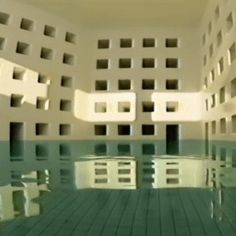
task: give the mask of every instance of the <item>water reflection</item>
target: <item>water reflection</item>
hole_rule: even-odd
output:
[[[227,190],[236,187],[236,149],[234,143],[219,142],[209,144],[209,155],[205,157],[205,150],[201,148],[202,141],[196,145],[196,149],[191,149],[194,145],[177,156],[167,156],[161,148],[161,143],[141,143],[129,142],[125,143],[111,142],[84,142],[80,143],[62,142],[33,142],[29,143],[21,143],[21,152],[11,152],[9,143],[0,144],[1,151],[0,158],[1,163],[0,168],[0,222],[5,222],[11,219],[41,215],[48,207],[40,199],[47,194],[51,203],[62,195],[76,190],[80,195],[82,190],[86,191],[106,189],[121,190],[119,189],[132,190],[138,195],[141,191],[152,191],[152,189],[158,189],[160,195],[165,194],[167,190],[173,192],[172,196],[168,191],[167,200],[170,196],[174,197],[176,193],[186,199],[186,190],[189,195],[196,188],[196,194],[201,194],[206,204],[208,217],[220,222],[224,216],[223,212],[225,207],[224,201],[228,199]],[[57,192],[61,192],[52,198],[50,194]],[[208,191],[203,194],[200,189]]]

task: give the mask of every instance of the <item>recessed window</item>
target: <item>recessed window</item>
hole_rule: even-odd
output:
[[[3,50],[5,48],[6,40],[5,38],[1,37],[0,38],[0,50]]]
[[[154,102],[150,102],[152,101],[148,102],[143,102],[142,105],[142,111],[145,112],[154,112]]]
[[[72,33],[68,32],[66,32],[65,39],[65,41],[71,43],[75,44],[76,42],[76,35]]]
[[[178,59],[176,58],[167,58],[166,61],[166,68],[178,68],[179,67],[178,63]]]
[[[118,80],[118,89],[121,90],[130,90],[131,88],[131,81],[129,80]]]
[[[145,155],[154,155],[155,153],[155,148],[154,144],[142,144],[142,154]]]
[[[44,35],[51,37],[55,37],[56,33],[56,28],[52,26],[46,25],[45,24],[44,31]]]
[[[220,133],[226,133],[226,120],[227,119],[224,118],[220,119]]]
[[[216,134],[216,121],[213,121],[211,122],[212,134]]]
[[[10,106],[13,107],[21,107],[23,103],[23,97],[24,97],[23,95],[13,94],[12,93],[10,100]]]
[[[27,55],[30,53],[30,45],[26,43],[22,42],[17,42],[16,53],[20,54]]]
[[[120,39],[120,47],[123,48],[131,48],[132,46],[132,39],[128,38],[122,38],[124,39]]]
[[[215,9],[215,20],[218,20],[220,15],[220,9],[218,4],[217,7]]]
[[[208,86],[208,80],[206,76],[204,79],[204,88],[207,88]]]
[[[179,173],[179,169],[166,169],[166,174],[169,175],[178,175]]]
[[[25,70],[21,68],[17,67],[14,67],[13,70],[13,74],[12,78],[16,80],[24,80]]]
[[[98,49],[106,49],[110,48],[110,40],[108,39],[101,39],[99,40],[98,41]]]
[[[69,124],[60,124],[59,127],[59,135],[70,135],[71,133],[71,125]]]
[[[217,46],[220,46],[222,42],[223,38],[221,29],[217,34]]]
[[[236,96],[236,78],[235,78],[231,81],[230,85],[231,83],[231,96],[232,98]]]
[[[130,125],[118,125],[118,135],[130,135],[131,133],[131,129]]]
[[[166,90],[178,90],[179,86],[178,84],[178,80],[174,79],[170,79],[166,80]]]
[[[73,81],[72,77],[68,76],[62,76],[61,79],[61,87],[72,87],[73,85]]]
[[[95,82],[95,90],[98,91],[106,91],[108,86],[107,85],[107,81],[105,80],[98,80],[96,81]]]
[[[48,110],[49,104],[49,100],[46,98],[41,97],[37,97],[36,103],[36,107],[37,109]]]
[[[95,112],[98,113],[106,113],[107,111],[107,104],[104,102],[99,102],[95,103]]]
[[[178,46],[178,39],[176,38],[167,38],[165,42],[165,46],[168,48],[177,48]]]
[[[172,184],[170,185],[175,184],[179,184],[179,179],[177,178],[167,178],[166,180],[166,184]]]
[[[224,63],[223,56],[218,63],[218,72],[220,76],[224,70]]]
[[[75,58],[74,55],[68,54],[69,53],[64,53],[63,56],[63,61],[62,59],[63,64],[72,65],[74,65]]]
[[[233,43],[229,50],[229,64],[232,64],[236,57],[236,44],[234,43]]]
[[[96,63],[96,68],[99,69],[108,69],[109,65],[109,60],[107,59],[98,59]]]
[[[236,133],[236,115],[234,115],[230,118],[232,119],[232,133]]]
[[[72,107],[72,103],[71,100],[61,99],[60,102],[60,110],[63,111],[71,111]]]
[[[167,102],[166,105],[166,112],[177,112],[178,110],[178,102]]]
[[[0,24],[8,25],[9,23],[10,15],[6,13],[0,12]]]
[[[143,79],[142,82],[142,89],[145,90],[154,90],[155,88],[155,80],[153,79]]]
[[[219,100],[220,104],[224,103],[225,101],[226,96],[226,92],[225,87],[223,87],[220,89],[219,96]]]
[[[154,135],[155,131],[155,126],[154,125],[144,124],[146,125],[142,125],[142,135]]]
[[[231,30],[232,26],[233,28],[234,21],[233,17],[233,13],[231,12],[226,19],[226,27],[227,31]]]
[[[47,78],[47,76],[42,74],[38,74],[38,83],[41,83],[49,85],[50,84],[50,80],[48,76]]]
[[[47,135],[48,133],[48,124],[44,123],[36,123],[35,126],[35,134],[38,135]]]
[[[142,61],[142,67],[145,68],[155,68],[155,59],[153,58],[143,58]]]
[[[211,107],[212,108],[214,108],[216,104],[216,95],[214,94],[212,94],[211,97],[212,102]]]
[[[107,126],[105,125],[95,125],[94,127],[95,135],[107,135]]]
[[[155,39],[153,38],[144,38],[143,41],[143,47],[155,47]]]
[[[131,68],[131,59],[129,58],[121,58],[123,59],[119,59],[119,68]]]
[[[130,112],[130,102],[118,102],[118,112]]]
[[[25,18],[22,18],[20,26],[20,28],[28,31],[33,31],[34,23],[33,21]]]
[[[42,47],[41,50],[40,57],[43,59],[52,60],[53,58],[53,50],[49,48],[46,48]]]

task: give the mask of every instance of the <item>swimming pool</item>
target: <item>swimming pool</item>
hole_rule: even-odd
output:
[[[141,235],[161,235],[165,236],[184,235],[228,235],[236,235],[236,209],[234,205],[236,194],[236,160],[236,148],[234,142],[211,142],[206,146],[204,141],[197,140],[180,142],[179,154],[166,155],[164,141],[131,141],[115,141],[51,142],[26,142],[18,143],[1,142],[0,186],[0,235],[84,235]]]

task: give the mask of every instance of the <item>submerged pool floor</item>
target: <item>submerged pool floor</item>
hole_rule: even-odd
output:
[[[0,225],[0,235],[19,236],[54,235],[63,236],[70,235],[93,236],[109,236],[113,235],[122,236],[206,236],[232,236],[236,235],[236,188],[229,188],[223,190],[197,189],[150,189],[128,190],[85,190],[69,191],[61,190],[45,193],[42,197],[37,200],[41,205],[42,211],[41,215],[28,218],[17,218],[13,221],[6,221]]]

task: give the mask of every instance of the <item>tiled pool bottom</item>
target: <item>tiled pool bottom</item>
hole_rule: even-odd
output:
[[[230,188],[222,190],[196,189],[191,188],[187,189],[149,189],[127,190],[97,190],[93,189],[87,190],[69,190],[65,191],[61,190],[53,191],[45,194],[36,201],[40,203],[41,214],[39,216],[25,217],[19,217],[12,221],[3,222],[1,225],[0,235],[18,236],[55,235],[65,236],[70,235],[93,236],[109,236],[113,235],[126,236],[198,236],[202,235],[207,236],[231,236],[236,235],[236,206],[235,208],[236,188]]]
[[[100,142],[48,142],[0,143],[0,235],[18,236],[22,235],[80,235],[108,236],[119,235],[125,236],[140,235],[183,236],[187,235],[224,236],[236,235],[236,209],[235,205],[236,195],[236,146],[234,142],[219,142],[209,143],[207,151],[204,141],[182,142],[179,151],[179,155],[166,155],[164,142]]]

